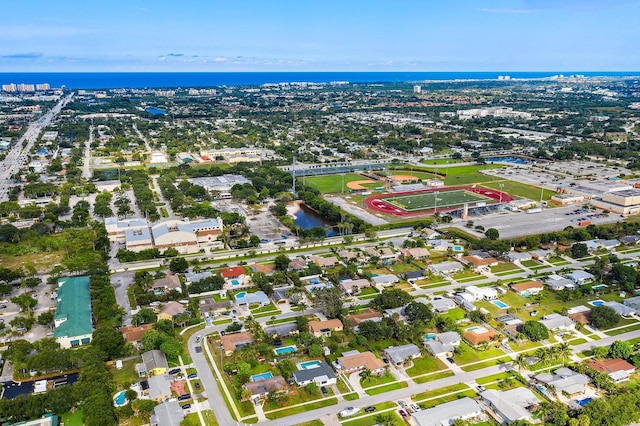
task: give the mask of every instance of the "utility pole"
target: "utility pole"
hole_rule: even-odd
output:
[[[293,185],[293,192],[294,196],[298,196],[296,194],[296,177],[295,170],[296,158],[294,155],[293,160],[292,167]]]
[[[342,180],[341,193],[344,194],[344,184],[345,174],[343,173],[341,174]]]

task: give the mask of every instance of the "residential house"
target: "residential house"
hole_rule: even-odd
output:
[[[168,368],[168,363],[165,355],[162,351],[158,350],[153,350],[142,353],[142,362],[145,373],[150,376],[161,376],[165,374]]]
[[[221,336],[221,342],[226,355],[229,356],[236,350],[246,345],[254,344],[254,340],[250,332],[246,331],[247,332],[243,332],[232,334],[226,334],[223,336]]]
[[[276,267],[274,263],[268,264],[254,263],[250,265],[249,266],[254,274],[258,272],[262,273],[266,275],[271,275],[276,269]]]
[[[343,356],[339,357],[334,364],[338,371],[346,373],[350,373],[361,370],[368,369],[372,374],[379,375],[383,374],[385,371],[385,364],[370,351],[363,352],[361,353],[355,350],[343,353]]]
[[[531,253],[527,252],[518,252],[512,251],[505,256],[508,261],[511,262],[520,262],[529,260],[533,259]]]
[[[293,286],[289,286],[285,287],[282,287],[274,288],[272,297],[275,302],[279,304],[289,303],[289,298],[288,294],[290,291],[295,289],[295,287]],[[299,299],[298,297],[297,300]]]
[[[342,289],[345,293],[345,294],[352,295],[359,293],[363,289],[371,286],[371,282],[364,278],[362,279],[355,279],[357,280],[349,279],[341,280],[339,284]]]
[[[294,271],[301,271],[307,268],[307,261],[303,258],[294,258],[296,259],[292,259],[289,263],[288,268]]]
[[[155,292],[162,292],[167,293],[172,290],[175,290],[181,292],[182,290],[180,281],[178,276],[170,274],[163,278],[154,281],[151,285],[151,290]]]
[[[464,266],[460,263],[455,261],[447,261],[435,264],[428,265],[428,270],[435,274],[444,276],[448,276],[460,271],[464,270]]]
[[[629,298],[623,300],[624,305],[634,309],[637,311],[640,311],[640,296],[637,296]]]
[[[575,329],[575,323],[569,317],[565,316],[555,313],[544,316],[540,322],[550,331],[563,330],[571,330]]]
[[[403,249],[402,254],[405,258],[422,259],[428,258],[430,255],[429,251],[425,248],[419,247],[417,247],[413,248]]]
[[[236,303],[239,307],[244,306],[246,307],[254,305],[265,306],[269,305],[271,302],[267,295],[262,291],[257,291],[252,293],[242,292],[236,294],[235,299]]]
[[[576,285],[580,286],[593,281],[595,277],[590,273],[583,270],[575,270],[570,273],[565,275],[565,277],[572,281]]]
[[[335,385],[337,382],[337,377],[332,368],[325,362],[322,362],[311,368],[303,369],[297,371],[292,374],[297,386],[302,387],[310,383],[314,382],[319,386],[326,386]]]
[[[497,299],[498,293],[496,289],[491,287],[487,287],[467,286],[465,289],[465,293],[470,294],[472,298],[471,302],[475,301],[488,300],[492,300]]]
[[[179,426],[184,418],[184,411],[177,401],[166,401],[154,407],[150,420],[150,426]]]
[[[445,313],[452,309],[456,307],[456,305],[454,301],[448,298],[439,297],[435,297],[427,303],[432,306],[433,310],[439,313]]]
[[[391,346],[386,348],[382,353],[390,362],[397,366],[403,365],[406,361],[411,360],[417,358],[421,356],[421,352],[419,347],[414,344],[407,344],[399,346]]]
[[[396,275],[392,274],[379,274],[381,275],[374,276],[370,279],[377,285],[380,285],[384,287],[392,285],[399,282],[399,278]]]
[[[185,280],[185,284],[189,285],[195,283],[199,282],[205,279],[211,278],[214,276],[212,272],[208,271],[204,271],[195,273],[197,272],[186,273],[184,276]]]
[[[527,298],[540,292],[544,289],[544,285],[537,281],[527,281],[525,282],[515,283],[510,286],[512,290],[521,296]]]
[[[158,320],[165,320],[172,321],[178,316],[186,312],[186,310],[184,306],[178,302],[172,301],[165,303],[159,312],[157,316]]]
[[[162,402],[171,397],[171,384],[173,377],[169,375],[163,374],[159,374],[161,375],[156,375],[149,378],[147,380],[149,388],[148,391],[148,397],[152,400],[158,402]]]
[[[370,308],[367,308],[360,313],[361,314],[357,314],[347,315],[345,318],[355,330],[361,322],[366,321],[373,321],[377,322],[381,321],[383,317],[381,313]]]
[[[66,277],[58,279],[58,286],[56,298],[57,302],[54,318],[54,328],[53,336],[58,344],[65,349],[91,343],[93,330],[92,322],[91,299],[88,276],[79,276],[77,277]]]
[[[337,257],[333,256],[326,257],[322,257],[317,255],[312,255],[310,258],[311,261],[322,268],[328,268],[337,266],[339,263],[339,261]]]
[[[358,262],[360,256],[360,252],[352,251],[344,249],[340,249],[336,251],[336,253],[341,259],[347,262]]]
[[[299,333],[298,327],[296,323],[286,323],[282,324],[279,324],[271,326],[268,326],[264,328],[266,334],[272,336],[279,336],[283,337],[292,336],[298,335]]]
[[[636,309],[624,304],[614,301],[608,301],[610,302],[605,302],[603,305],[611,308],[615,310],[618,315],[627,317],[636,313]]]
[[[338,319],[329,319],[331,320],[319,321],[309,321],[308,325],[310,333],[316,337],[330,337],[332,332],[337,331],[343,331],[343,323]]]
[[[461,259],[464,263],[470,266],[475,270],[478,271],[484,268],[488,268],[488,267],[498,265],[498,260],[492,257],[483,257],[476,255],[469,255],[467,256],[463,256]]]
[[[621,242],[626,245],[640,244],[640,235],[629,235],[621,238]]]
[[[423,228],[421,232],[422,236],[423,236],[428,240],[433,240],[438,239],[441,235],[438,231],[428,228]]]
[[[534,250],[530,252],[532,259],[539,261],[542,261],[547,259],[552,256],[553,252],[553,251],[549,250],[539,249],[538,250]]]
[[[237,265],[239,266],[234,266],[227,268],[222,269],[219,271],[220,275],[224,278],[226,282],[236,286],[240,285],[244,285],[248,280],[244,267]]]
[[[533,392],[527,388],[522,387],[518,387],[513,389],[502,392],[498,390],[489,389],[480,393],[481,399],[501,417],[502,417],[507,425],[518,420],[532,421],[532,417],[531,413],[540,402]]]
[[[122,327],[119,331],[122,333],[123,337],[126,342],[134,344],[134,345],[139,343],[142,336],[145,332],[150,330],[153,328],[153,324],[145,324],[141,326],[136,326],[130,325]]]
[[[560,276],[555,274],[552,274],[546,278],[545,283],[549,288],[555,291],[560,291],[566,289],[575,289],[575,283],[569,279]]]
[[[413,282],[420,279],[424,277],[424,271],[422,270],[416,270],[414,271],[409,271],[402,274],[403,279],[404,279],[409,282]]]
[[[629,380],[631,375],[635,372],[635,366],[622,359],[619,358],[615,359],[608,359],[602,360],[590,361],[586,364],[595,370],[606,374],[616,383],[620,383]]]
[[[243,388],[249,390],[251,393],[251,399],[262,399],[267,397],[270,393],[275,392],[282,392],[287,391],[287,384],[285,380],[282,376],[275,376],[270,378],[249,382],[243,385]]]
[[[441,240],[431,240],[429,243],[434,251],[445,252],[451,251],[454,252],[464,252],[464,247],[458,244],[454,244],[448,241],[439,239]]]
[[[590,380],[587,376],[576,372],[566,367],[560,367],[552,374],[547,372],[541,373],[535,376],[535,380],[547,386],[551,386],[557,393],[565,393],[571,396],[580,393],[584,393]]]
[[[213,315],[219,314],[230,311],[232,303],[231,300],[223,300],[218,302],[212,297],[202,297],[199,301],[198,309],[203,316],[206,314]]]
[[[371,257],[375,257],[379,259],[384,263],[388,264],[397,259],[398,255],[391,248],[387,247],[380,247],[376,248],[372,247],[367,247],[363,250]]]
[[[473,398],[465,397],[437,405],[431,408],[415,412],[411,415],[417,426],[446,426],[450,425],[456,420],[470,420],[481,416],[485,410]]]
[[[498,334],[495,330],[486,328],[481,326],[477,326],[469,328],[464,332],[463,337],[471,346],[475,347],[485,343],[491,343]]]
[[[567,314],[568,317],[575,322],[580,323],[584,325],[591,323],[591,309],[583,305],[579,305],[568,309]]]
[[[461,339],[460,335],[454,331],[439,333],[431,338],[425,338],[424,344],[427,351],[434,356],[451,356],[457,347],[460,345]]]

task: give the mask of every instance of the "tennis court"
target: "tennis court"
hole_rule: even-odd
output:
[[[415,211],[430,210],[436,208],[440,208],[444,209],[455,206],[460,206],[466,203],[473,203],[485,201],[495,201],[491,198],[464,190],[451,190],[453,191],[432,192],[411,194],[385,198],[386,202],[410,212]]]

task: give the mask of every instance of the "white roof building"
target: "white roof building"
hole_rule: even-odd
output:
[[[519,387],[503,392],[491,389],[480,393],[481,398],[499,415],[505,420],[507,424],[512,423],[518,420],[532,420],[529,408],[539,404],[540,400],[527,388]]]
[[[471,294],[474,299],[470,301],[491,300],[498,298],[498,293],[496,289],[491,287],[483,287],[469,286],[465,288],[467,294]]]
[[[468,420],[480,416],[483,412],[482,407],[474,400],[468,397],[455,400],[438,405],[429,409],[419,411],[412,414],[412,418],[418,426],[448,426],[456,419]]]
[[[573,330],[575,327],[575,322],[568,317],[555,313],[544,316],[540,322],[550,331],[561,330]]]

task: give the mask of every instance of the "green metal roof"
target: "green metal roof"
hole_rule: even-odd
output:
[[[55,321],[65,318],[67,319],[54,329],[54,337],[69,337],[80,336],[92,333],[93,329],[92,325],[91,302],[89,281],[89,277],[85,276],[78,277],[63,277],[58,280],[59,285],[57,298],[58,300],[56,311],[54,318]]]

